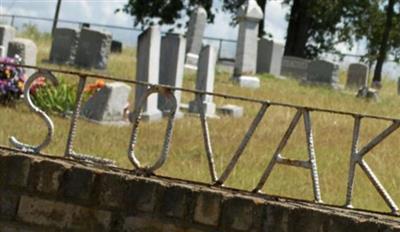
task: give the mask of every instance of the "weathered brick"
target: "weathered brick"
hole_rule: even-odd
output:
[[[58,192],[63,176],[65,172],[66,168],[63,164],[51,161],[44,160],[40,162],[35,162],[32,164],[31,179],[31,185],[34,190],[45,193],[50,194],[55,194]]]
[[[61,202],[51,201],[22,195],[18,210],[18,220],[40,226],[52,226],[61,229],[68,229],[86,231],[108,231],[111,219],[111,213],[107,211],[97,210]]]
[[[2,180],[0,180],[3,184],[15,187],[26,187],[28,182],[29,173],[31,164],[31,160],[30,158],[26,156],[14,155],[8,155],[10,156],[6,156],[2,159],[3,161],[3,168],[4,168]]]
[[[188,210],[188,209],[193,193],[192,189],[188,187],[184,186],[182,186],[174,185],[167,188],[164,193],[160,209],[161,213],[167,216],[179,218],[184,218],[185,215]]]
[[[153,212],[156,204],[159,198],[158,194],[161,183],[153,181],[141,180],[129,180],[129,191],[128,198],[130,202],[128,207],[132,207],[135,209],[145,212]]]
[[[134,217],[128,217],[124,219],[124,223],[123,230],[125,232],[131,232],[144,231],[155,232],[162,231],[163,224],[160,222],[153,219],[148,218]]]
[[[217,226],[219,221],[221,209],[222,195],[218,193],[214,192],[199,192],[197,197],[194,215],[194,221],[203,224]]]
[[[289,211],[294,209],[293,208],[285,206],[277,205],[266,205],[265,208],[266,214],[265,212],[265,217],[263,220],[263,230],[261,230],[265,232],[274,231],[288,231],[289,217]]]
[[[87,169],[79,167],[73,167],[65,173],[63,180],[62,187],[63,192],[65,197],[68,197],[83,200],[87,200],[91,197],[91,193],[94,186],[94,182],[96,175],[92,170]]]
[[[99,203],[103,206],[114,207],[125,207],[126,200],[128,188],[127,180],[122,176],[108,173],[104,173],[99,176],[99,180],[97,188],[98,196]]]
[[[262,214],[262,205],[256,205],[256,202],[254,200],[242,197],[231,197],[233,198],[228,198],[223,201],[222,218],[221,227],[228,231],[234,229],[234,230],[243,231],[257,230],[260,225]]]
[[[17,209],[19,198],[18,194],[8,190],[0,190],[0,218],[11,220],[15,217],[17,210]]]

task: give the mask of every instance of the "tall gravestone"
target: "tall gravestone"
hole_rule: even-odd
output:
[[[96,30],[84,27],[83,27],[81,31],[76,55],[75,64],[87,68],[106,69],[107,65],[108,56],[110,51],[112,36],[110,33]]]
[[[367,86],[368,67],[363,64],[355,63],[350,65],[348,69],[346,87],[348,88],[359,89]]]
[[[399,97],[400,95],[400,76],[398,79],[398,85],[397,88],[398,86],[397,90]]]
[[[79,31],[74,29],[66,28],[58,28],[54,31],[49,61],[52,63],[63,64],[73,64],[74,62],[77,50],[79,38]]]
[[[215,73],[215,69],[217,60],[217,53],[215,48],[209,45],[203,47],[201,51],[198,64],[196,84],[196,90],[200,91],[213,92],[214,88]],[[199,113],[199,107],[203,107],[204,112],[208,116],[214,116],[216,111],[216,106],[213,102],[213,95],[206,95],[200,96],[196,95],[195,99],[189,103],[189,112],[194,113]],[[199,101],[201,102],[201,106],[199,105]]]
[[[16,38],[9,42],[9,43],[7,55],[9,57],[15,57],[15,55],[17,55],[21,57],[22,61],[23,64],[27,65],[36,66],[37,52],[37,47],[35,43],[31,40],[22,38]],[[35,70],[31,69],[25,69],[26,75],[29,76],[34,73]]]
[[[281,75],[288,77],[291,77],[297,79],[304,79],[308,76],[307,75],[308,66],[310,62],[310,60],[305,59],[297,57],[289,56],[284,56],[282,60]]]
[[[258,42],[257,68],[257,73],[268,73],[272,74],[276,76],[279,76],[281,71],[281,67],[284,50],[284,46],[282,44],[276,43],[275,44],[272,40],[264,39],[266,38],[261,38]]]
[[[190,18],[188,30],[186,36],[187,40],[186,49],[186,67],[192,69],[197,69],[197,65],[200,51],[202,47],[202,41],[207,21],[207,12],[202,6],[198,6],[192,14]]]
[[[146,82],[153,84],[159,84],[159,78],[160,54],[161,35],[159,27],[155,26],[152,26],[145,31],[139,35],[138,42],[137,53],[136,76],[136,80]],[[142,119],[149,121],[156,121],[161,119],[162,115],[161,111],[157,108],[158,102],[158,94],[151,94],[147,99],[144,106],[142,114]],[[142,97],[145,93],[148,87],[140,85],[136,85],[135,98],[135,110],[139,110],[139,104]]]
[[[313,61],[309,63],[308,67],[307,76],[307,82],[318,84],[324,84],[329,85],[333,87],[338,87],[339,79],[338,73],[339,67],[338,65],[326,61],[318,60],[317,61]]]
[[[15,38],[16,32],[15,28],[11,26],[7,25],[0,25],[0,46],[3,46],[4,48],[4,52],[3,50],[4,55],[6,55],[8,50],[8,46],[9,42],[13,40]]]
[[[258,43],[258,30],[259,22],[263,17],[263,13],[261,9],[255,0],[247,0],[241,7],[238,12],[239,28],[238,40],[237,44],[233,80],[237,83],[242,87],[255,88],[260,88],[260,81],[257,77],[253,76],[256,72],[257,55]]]
[[[168,34],[162,38],[161,45],[160,67],[159,80],[160,84],[168,85],[176,87],[182,87],[184,71],[184,64],[186,43],[186,39],[182,36],[178,34]],[[158,98],[158,108],[163,112],[167,113],[172,108],[168,101],[163,96],[159,95]],[[183,115],[179,110],[181,99],[181,91],[175,91],[174,94],[176,98],[177,102],[177,110],[176,117],[182,117]]]

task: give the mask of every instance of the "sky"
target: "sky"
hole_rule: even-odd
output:
[[[71,20],[129,27],[133,26],[133,17],[122,12],[115,14],[115,9],[122,8],[125,3],[129,0],[62,0],[61,8],[59,18],[66,20]],[[0,0],[0,14],[9,14],[53,18],[57,2],[57,0]],[[265,25],[266,31],[272,34],[275,42],[284,44],[287,27],[286,15],[290,9],[288,6],[283,6],[280,0],[270,0],[266,6]],[[232,16],[221,11],[216,14],[214,24],[208,24],[205,32],[205,36],[237,40],[238,29],[229,25]],[[126,30],[121,30],[109,29],[113,34],[114,38],[130,44],[135,44],[138,33]],[[14,20],[16,26],[19,27],[24,23],[30,22],[38,25],[41,30],[50,31],[52,23],[43,21],[35,21],[23,19]],[[231,43],[224,43],[222,51],[223,56],[230,57],[234,56],[234,49],[235,45]],[[400,73],[400,69],[399,65],[387,64],[384,73],[389,74],[393,76]],[[362,48],[356,47],[352,50],[348,50],[345,45],[340,45],[340,51],[347,53],[358,54],[362,53]],[[214,0],[213,5],[214,8],[220,8],[221,0]],[[345,66],[356,60],[350,58],[341,63]],[[72,27],[77,27],[76,25],[60,23],[59,26]],[[0,16],[0,21],[4,21],[9,22],[10,18]],[[340,62],[333,57],[325,57],[333,62]],[[218,42],[207,42],[218,47]],[[184,33],[184,29],[176,30],[179,33]],[[183,19],[188,21],[188,18]]]

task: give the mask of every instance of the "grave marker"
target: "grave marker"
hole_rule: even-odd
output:
[[[257,73],[268,73],[276,76],[280,76],[281,72],[282,61],[284,49],[283,45],[264,38],[261,38],[258,42],[257,68]]]
[[[0,25],[0,46],[3,46],[4,48],[4,54],[6,55],[8,50],[8,46],[9,42],[13,40],[14,39],[16,34],[16,30],[14,27],[7,25]]]
[[[199,57],[200,50],[202,49],[202,41],[207,21],[207,12],[202,6],[198,6],[192,14],[190,18],[188,30],[186,34],[187,41],[186,48],[186,67],[192,69],[197,69],[197,65]]]
[[[49,57],[50,62],[58,64],[72,64],[74,63],[78,45],[79,37],[79,31],[74,29],[66,28],[56,28],[53,34],[52,47],[51,46],[50,59]]]
[[[209,45],[203,47],[200,53],[199,61],[198,66],[196,84],[196,90],[200,91],[213,92],[214,88],[215,73],[215,69],[217,58],[217,53],[215,48]],[[201,96],[196,95],[195,99],[189,103],[189,112],[194,113],[200,113],[199,105],[199,101],[200,101],[205,113],[205,115],[210,116],[214,116],[216,111],[216,106],[213,102],[213,95],[205,95]]]
[[[161,45],[160,67],[160,71],[159,76],[160,84],[173,86],[176,87],[182,87],[183,78],[184,72],[184,63],[185,55],[186,39],[182,36],[178,34],[168,34],[162,38]],[[171,107],[163,96],[159,95],[158,98],[158,108],[163,112],[168,113]],[[177,102],[177,108],[176,117],[181,117],[184,115],[179,111],[181,99],[181,91],[175,91],[174,94],[176,98]]]
[[[159,27],[155,26],[152,26],[139,35],[138,42],[137,53],[136,76],[136,80],[146,82],[153,84],[159,84],[159,78],[160,54],[161,35]],[[142,116],[143,119],[149,121],[156,121],[161,119],[162,115],[161,111],[157,108],[158,100],[158,94],[151,94],[147,99],[143,109]],[[139,107],[140,100],[147,90],[147,86],[136,85],[135,100],[135,110],[141,110],[137,107]]]
[[[367,86],[368,67],[366,65],[362,64],[355,63],[350,65],[348,69],[346,87],[348,88],[352,88],[359,89]]]
[[[304,79],[307,77],[307,73],[308,67],[310,60],[305,59],[297,57],[289,56],[284,56],[282,60],[281,75],[288,77],[292,77],[296,79]]]
[[[260,85],[260,81],[257,77],[253,76],[256,72],[257,55],[258,43],[258,28],[259,22],[263,17],[263,13],[261,9],[255,0],[247,0],[240,8],[238,13],[239,27],[238,39],[236,53],[234,72],[233,76],[233,80],[237,83],[242,87],[253,88],[258,88]]]
[[[16,38],[9,42],[9,43],[7,55],[9,57],[15,57],[15,55],[19,55],[22,60],[22,64],[34,66],[36,66],[37,52],[37,47],[35,43],[31,40],[22,38]],[[36,71],[32,69],[25,69],[26,74],[28,77]]]

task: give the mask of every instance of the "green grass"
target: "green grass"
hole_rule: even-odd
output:
[[[331,90],[327,88],[300,85],[296,80],[279,80],[267,75],[261,76],[262,88],[256,90],[242,89],[232,84],[228,73],[217,72],[215,87],[216,92],[302,105],[400,118],[400,97],[396,95],[396,83],[385,80],[380,102],[369,102],[355,98],[353,92]],[[353,121],[351,117],[312,112],[315,145],[323,200],[327,203],[340,205],[344,204],[352,135]],[[281,107],[270,107],[267,113],[227,182],[227,186],[249,190],[253,189],[270,159],[282,136],[294,115],[294,110]],[[155,173],[174,177],[205,182],[210,182],[199,117],[187,117],[176,121],[169,158],[164,166]],[[75,139],[75,151],[116,160],[121,167],[132,168],[127,157],[127,149],[132,128],[98,125],[79,120],[77,135]],[[213,97],[216,104],[234,104],[244,106],[245,116],[239,119],[226,118],[208,119],[217,169],[220,174],[236,149],[261,105]],[[12,135],[27,143],[34,144],[41,142],[47,132],[45,124],[22,103],[13,108],[0,107],[0,144],[8,144],[8,137]],[[400,173],[397,166],[400,162],[399,145],[400,131],[397,131],[369,154],[365,158],[396,202],[400,205]],[[311,200],[313,196],[310,174],[308,170],[277,165],[263,190],[268,194],[273,194]],[[141,161],[148,164],[156,160],[161,149],[166,121],[155,123],[141,123],[136,152]],[[357,170],[353,206],[366,209],[388,211],[387,207],[363,173]],[[110,55],[108,69],[101,73],[134,80],[135,76],[135,50],[127,47],[121,55]],[[55,127],[55,135],[51,144],[44,152],[59,155],[63,155],[69,126],[69,120],[52,114]],[[304,127],[301,123],[296,129],[283,153],[287,158],[307,159],[307,151]],[[390,124],[376,120],[363,120],[360,145],[364,145]],[[38,61],[40,66],[59,67],[47,63],[50,40],[42,39],[38,41],[39,50]],[[185,76],[184,87],[194,88],[195,73],[189,73]],[[195,97],[191,94],[183,93],[183,102],[187,103]],[[68,76],[58,76],[72,83],[77,83],[77,78]],[[341,72],[341,79],[343,83],[345,74]],[[60,68],[73,69],[62,65]]]

